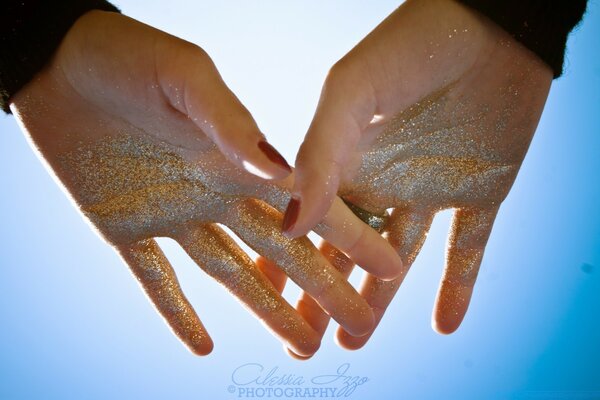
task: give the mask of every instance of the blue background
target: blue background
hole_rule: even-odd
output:
[[[332,373],[341,363],[351,363],[351,373],[370,378],[351,398],[410,399],[600,398],[600,55],[600,3],[592,2],[582,26],[570,37],[565,76],[554,82],[538,131],[513,189],[502,208],[489,243],[470,311],[458,332],[444,337],[431,331],[430,315],[441,272],[450,212],[438,215],[422,252],[371,342],[362,351],[350,352],[338,348],[332,340],[333,328],[329,329],[320,352],[310,362],[297,362],[285,355],[279,343],[223,289],[202,273],[171,240],[160,240],[177,271],[184,289],[215,341],[215,351],[204,359],[192,356],[167,329],[117,256],[93,234],[37,159],[10,115],[0,119],[0,399],[142,398],[227,399],[235,397],[227,392],[233,369],[247,362],[261,363],[268,369],[277,366],[280,373],[308,376]],[[272,143],[291,161],[311,119],[327,69],[398,5],[393,1],[204,1],[200,2],[123,0],[118,3],[126,14],[203,46],[213,58],[228,84],[248,107]],[[293,303],[299,290],[289,286],[285,293]]]

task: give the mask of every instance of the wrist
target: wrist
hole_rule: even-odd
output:
[[[63,38],[76,20],[83,14],[92,9],[119,10],[109,3],[101,0],[67,0],[69,1],[53,2],[42,1],[32,2],[10,1],[8,6],[3,7],[4,16],[0,29],[0,101],[0,106],[5,112],[10,113],[9,106],[10,98],[16,93],[43,68],[59,46]]]
[[[545,0],[504,0],[500,1],[478,0],[458,0],[463,4],[483,15],[491,21],[496,24],[547,64],[552,69],[554,78],[560,76],[562,72],[567,37],[569,33],[581,19],[585,11],[587,0],[561,0],[554,2],[549,2]]]

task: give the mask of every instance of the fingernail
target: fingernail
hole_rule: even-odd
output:
[[[284,217],[282,227],[283,231],[286,232],[292,229],[295,225],[300,209],[300,200],[294,197],[292,197],[287,207]]]
[[[258,144],[259,149],[264,153],[269,160],[290,172],[293,172],[290,166],[282,155],[271,145],[267,141],[261,140]]]

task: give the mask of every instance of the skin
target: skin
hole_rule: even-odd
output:
[[[371,308],[305,237],[290,240],[281,234],[282,215],[293,179],[289,169],[271,160],[256,146],[264,137],[249,113],[225,85],[207,54],[195,46],[119,14],[93,11],[80,18],[70,30],[51,61],[40,73],[11,99],[11,109],[39,155],[85,217],[106,242],[116,249],[175,334],[197,355],[209,354],[214,343],[182,292],[170,264],[153,238],[160,236],[175,238],[203,270],[221,283],[245,304],[284,344],[300,355],[311,356],[320,346],[320,336],[283,298],[265,274],[216,223],[225,225],[257,252],[279,265],[280,271],[296,282],[347,329],[358,336],[372,330],[374,319]],[[372,273],[387,280],[397,277],[403,265],[393,248],[345,208],[339,198],[316,231]],[[264,176],[280,180],[265,180],[249,172]]]
[[[448,242],[446,264],[432,318],[433,327],[440,333],[451,333],[458,328],[466,312],[486,244],[499,208],[512,186],[539,121],[552,79],[552,70],[535,55],[486,18],[457,2],[446,0],[408,1],[395,11],[332,68],[326,80],[314,118],[296,159],[296,180],[292,194],[301,204],[296,224],[285,233],[291,238],[303,234],[325,215],[333,197],[326,193],[335,193],[374,213],[394,209],[384,235],[403,259],[405,269],[399,278],[386,283],[368,274],[360,291],[372,307],[379,322],[420,249],[435,213],[448,207],[455,210]],[[324,331],[329,317],[305,294],[297,308],[321,335]],[[363,346],[373,332],[358,338],[340,328],[337,338],[342,346],[353,349]],[[349,273],[351,261],[339,254],[328,259],[345,274]],[[325,244],[325,255],[333,251]]]

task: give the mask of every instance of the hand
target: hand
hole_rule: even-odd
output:
[[[251,162],[262,175],[282,177],[289,173],[279,157],[267,157],[256,149],[261,136],[251,116],[224,85],[208,56],[196,47],[118,14],[93,11],[80,18],[68,33],[51,63],[13,97],[11,108],[43,158],[82,212],[103,238],[117,250],[175,333],[195,354],[208,354],[213,343],[181,290],[171,267],[153,237],[164,236],[174,238],[206,272],[225,286],[249,308],[288,346],[300,354],[311,355],[319,348],[320,337],[278,293],[259,268],[216,223],[224,224],[258,253],[277,263],[281,270],[311,295],[346,329],[360,336],[372,329],[373,315],[368,305],[305,237],[293,240],[285,238],[281,232],[282,215],[275,208],[283,209],[288,201],[292,177],[277,182],[264,180],[240,169]],[[370,271],[384,277],[396,276],[402,264],[389,244],[346,211],[339,198],[318,231]]]
[[[369,275],[360,292],[373,308],[378,322],[424,242],[433,217],[438,210],[455,208],[448,246],[446,266],[435,308],[433,323],[438,332],[451,333],[460,325],[467,308],[486,244],[499,207],[513,184],[539,120],[552,78],[552,70],[532,53],[489,20],[457,2],[446,0],[419,1],[409,0],[392,14],[332,68],[324,86],[316,113],[297,158],[297,175],[293,195],[301,205],[296,222],[287,232],[292,237],[302,234],[319,221],[328,209],[335,193],[374,214],[394,209],[385,231],[389,241],[402,257],[405,267],[403,276],[386,283]],[[355,338],[341,330],[338,339],[343,346],[357,348],[365,344],[370,335]],[[305,319],[320,327],[326,326],[326,315],[316,316],[320,310],[303,305]]]

